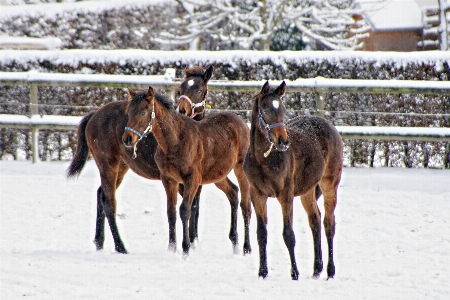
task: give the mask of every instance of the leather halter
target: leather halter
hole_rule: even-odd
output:
[[[146,137],[152,130],[152,124],[155,117],[154,106],[154,101],[152,107],[152,112],[151,114],[149,123],[147,127],[144,131],[145,132],[141,133],[134,129],[130,127],[126,126],[124,129],[125,131],[129,131],[138,136],[139,137],[138,141],[134,144],[134,150],[133,159],[136,158],[136,151],[137,143],[142,139]]]
[[[258,123],[261,129],[263,129],[265,133],[266,139],[270,144],[270,145],[269,149],[265,152],[264,153],[264,157],[268,157],[271,152],[274,146],[277,150],[278,149],[273,141],[270,140],[269,131],[274,128],[282,126],[284,127],[286,125],[282,122],[281,122],[270,124],[265,120],[261,113],[261,110],[259,106],[258,108]],[[286,150],[282,150],[280,151],[284,151]]]
[[[284,126],[286,125],[282,122],[274,123],[275,124],[270,124],[266,121],[262,115],[260,110],[259,109],[258,115],[258,119],[260,128],[264,129],[267,141],[268,140],[271,144],[272,142],[270,141],[269,132],[270,130],[276,127]]]
[[[185,95],[181,95],[179,98],[179,100],[184,99],[188,101],[190,103],[192,112],[193,112],[190,118],[194,118],[195,116],[199,114],[200,113],[195,112],[195,108],[200,107],[205,107],[206,105],[206,98],[208,93],[208,89],[206,89],[206,92],[204,96],[202,101],[194,104],[192,100],[189,97]],[[179,106],[178,104],[177,111],[178,113],[179,111]]]

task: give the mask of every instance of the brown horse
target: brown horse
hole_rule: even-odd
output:
[[[185,70],[185,79],[180,86],[180,91],[184,92],[178,96],[177,112],[181,114],[189,116],[198,121],[204,118],[205,115],[206,99],[208,92],[207,82],[212,75],[213,69],[211,65],[206,71],[199,67],[195,67]]]
[[[167,194],[168,212],[174,219],[176,215],[177,191],[178,184],[184,184],[183,200],[179,210],[180,215],[183,225],[183,240],[182,244],[184,255],[188,255],[190,244],[188,227],[193,199],[202,184],[213,183],[220,189],[225,192],[231,205],[231,225],[229,236],[235,250],[237,250],[238,240],[237,232],[238,188],[226,176],[233,168],[241,190],[241,207],[245,225],[245,232],[244,253],[250,252],[248,225],[251,211],[249,195],[249,186],[242,167],[249,144],[249,129],[245,122],[238,116],[229,112],[210,114],[200,121],[196,122],[192,118],[176,113],[169,101],[154,94],[153,89],[149,87],[146,97],[135,98],[130,101],[127,108],[128,118],[127,126],[141,132],[149,127],[158,143],[155,155],[155,160],[161,173],[161,179]],[[130,131],[126,131],[123,135],[123,141],[131,148],[138,140],[139,136]]]
[[[97,208],[95,242],[97,250],[103,249],[105,217],[107,218],[115,244],[115,251],[122,253],[128,253],[120,237],[116,222],[116,202],[115,193],[129,168],[137,174],[147,179],[160,180],[160,172],[154,159],[157,143],[152,134],[147,135],[141,139],[135,152],[131,149],[124,146],[122,142],[122,136],[128,120],[128,116],[125,111],[129,101],[119,101],[107,104],[95,112],[89,114],[82,119],[78,128],[78,137],[77,150],[67,171],[68,178],[79,176],[88,158],[89,152],[93,157],[100,172],[101,184],[97,191]],[[212,74],[212,65],[206,71],[199,67],[195,66],[185,70],[186,75],[179,89],[179,95],[188,95],[193,102],[202,102],[206,94],[208,81]],[[190,229],[192,242],[197,238],[197,230],[199,201],[200,188],[194,200],[193,211]],[[169,248],[175,251],[175,233],[169,232]],[[129,90],[129,98],[139,97],[147,92],[136,92]],[[187,84],[191,79],[195,82],[191,85]],[[169,219],[169,223],[174,223],[175,219]],[[203,91],[201,94],[196,91]]]
[[[329,259],[327,269],[329,279],[335,275],[335,268],[333,260],[333,240],[335,232],[335,217],[334,212],[337,201],[337,191],[341,175],[343,163],[343,145],[341,137],[333,125],[323,118],[303,116],[295,118],[284,124],[285,107],[281,99],[285,92],[286,85],[284,81],[275,89],[271,91],[267,81],[257,96],[253,105],[251,122],[250,145],[244,164],[244,170],[250,184],[251,200],[257,216],[257,234],[260,256],[259,276],[266,277],[268,273],[266,248],[267,240],[267,210],[266,205],[268,197],[276,197],[281,205],[284,225],[283,232],[283,238],[289,252],[291,263],[291,276],[293,280],[297,280],[299,275],[294,254],[295,238],[293,228],[293,200],[294,196],[300,196],[302,204],[308,215],[314,242],[314,278],[319,277],[323,268],[321,248],[321,215],[316,202],[323,191],[325,212],[324,223],[329,252]]]

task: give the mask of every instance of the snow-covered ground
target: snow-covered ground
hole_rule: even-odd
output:
[[[313,253],[312,239],[306,216],[298,199],[295,199],[294,226],[297,241],[296,254],[300,275],[298,282],[290,280],[290,265],[287,251],[282,238],[282,221],[280,207],[276,200],[269,200],[268,251],[269,276],[264,280],[257,277],[259,257],[256,236],[256,223],[254,213],[251,225],[251,239],[253,250],[252,255],[233,254],[228,237],[230,210],[226,197],[212,185],[205,186],[202,193],[199,230],[200,240],[186,261],[181,258],[181,221],[177,221],[178,243],[177,253],[167,252],[168,234],[164,189],[159,181],[146,180],[130,172],[117,192],[118,202],[119,227],[129,254],[123,255],[114,253],[111,235],[108,226],[104,250],[97,252],[92,242],[94,233],[96,190],[99,184],[98,172],[93,160],[89,162],[78,180],[67,181],[64,174],[69,162],[44,162],[33,164],[27,161],[0,161],[0,299],[9,299],[80,299],[295,299],[448,299],[450,288],[448,281],[450,274],[450,170],[382,168],[345,168],[339,191],[339,198],[336,213],[337,229],[335,245],[336,278],[328,281],[324,272],[319,280],[312,279]],[[240,215],[238,222],[241,244],[243,240],[243,221]],[[326,261],[326,243],[323,239],[324,260]]]

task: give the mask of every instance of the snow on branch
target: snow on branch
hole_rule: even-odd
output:
[[[199,38],[208,38],[219,39],[223,42],[241,43],[244,47],[251,48],[258,42],[261,50],[269,50],[271,41],[276,31],[289,24],[294,24],[304,37],[321,44],[330,49],[354,50],[361,46],[361,39],[366,38],[369,27],[364,21],[354,19],[353,16],[359,14],[360,12],[354,0],[244,0],[240,1],[234,0],[177,0],[187,13],[172,21],[180,25],[175,28],[169,25],[170,30],[162,33],[159,38],[153,40],[160,43],[187,43]]]

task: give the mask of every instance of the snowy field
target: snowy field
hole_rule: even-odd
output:
[[[106,232],[105,250],[96,251],[92,242],[94,235],[96,189],[99,185],[98,171],[93,161],[89,162],[78,180],[67,181],[64,174],[69,162],[42,162],[34,165],[27,161],[0,161],[0,272],[0,299],[135,299],[326,299],[449,299],[450,255],[450,170],[379,168],[344,168],[336,213],[337,229],[335,240],[336,278],[326,282],[326,272],[317,280],[312,279],[313,255],[312,237],[305,214],[298,199],[295,200],[294,221],[297,244],[295,249],[300,275],[299,281],[291,281],[289,257],[282,238],[282,222],[280,206],[276,200],[269,200],[268,251],[269,276],[264,280],[257,276],[259,259],[256,237],[256,223],[254,213],[251,226],[251,239],[253,250],[252,255],[233,254],[228,237],[230,210],[225,196],[212,185],[205,186],[201,198],[199,231],[200,241],[187,259],[183,261],[181,250],[181,221],[177,220],[178,248],[176,253],[167,252],[168,234],[164,190],[160,182],[146,180],[130,172],[117,193],[119,228],[130,255],[115,254],[109,227]],[[243,221],[239,214],[238,224],[241,244],[243,240]],[[323,233],[323,249],[325,263],[327,250]]]

